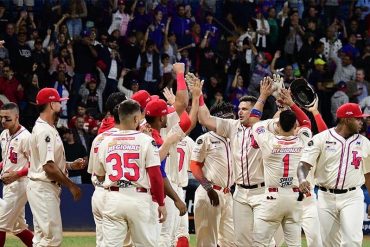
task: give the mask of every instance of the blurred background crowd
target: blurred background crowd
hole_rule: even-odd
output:
[[[0,75],[0,104],[10,101],[18,103],[21,110],[20,116],[22,125],[31,130],[38,115],[35,99],[39,89],[46,87],[55,87],[62,97],[69,97],[69,101],[62,104],[62,111],[57,125],[63,137],[68,162],[82,156],[87,158],[92,141],[105,114],[104,102],[112,92],[121,91],[129,98],[137,91],[142,89],[161,96],[165,87],[176,90],[171,65],[177,61],[185,63],[187,72],[191,72],[204,79],[203,93],[208,107],[223,101],[231,101],[237,112],[238,99],[245,94],[258,96],[260,79],[275,73],[284,76],[286,87],[296,78],[305,78],[317,92],[319,99],[319,108],[326,123],[331,127],[335,122],[335,112],[340,105],[347,102],[355,102],[360,104],[366,114],[370,111],[370,0],[362,0],[175,0],[10,0],[0,2]],[[270,117],[276,112],[274,100],[271,96],[264,112],[265,117]],[[82,182],[90,183],[90,177],[83,171],[72,171],[69,176],[82,178]],[[370,120],[367,120],[363,132],[370,137]],[[199,125],[190,136],[196,138],[203,130]]]

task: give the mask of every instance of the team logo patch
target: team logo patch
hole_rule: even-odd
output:
[[[198,139],[197,144],[202,144],[203,142],[203,140],[202,139]]]
[[[256,131],[257,134],[261,134],[265,132],[265,128],[262,126],[261,126],[257,128]]]
[[[50,142],[50,137],[48,135],[45,139],[45,140],[47,143]]]
[[[154,147],[157,147],[157,144],[153,139],[152,142],[151,142]]]
[[[313,140],[309,141],[307,145],[310,146],[314,145],[313,144],[313,141],[311,141]]]
[[[306,137],[310,137],[308,132],[303,132],[302,134],[306,136]]]

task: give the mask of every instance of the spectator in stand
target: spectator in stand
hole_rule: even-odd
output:
[[[209,80],[207,80],[204,87],[204,91],[203,95],[207,105],[209,106],[213,105],[215,101],[215,97],[217,92],[222,92],[220,83],[219,82],[219,78],[216,76],[218,75],[212,75]]]
[[[217,46],[220,39],[219,35],[220,36],[218,27],[214,24],[213,20],[213,16],[211,12],[207,12],[205,17],[206,19],[205,23],[202,26],[202,35],[206,35],[206,33],[208,34],[208,38],[209,46],[213,48],[211,49],[216,49]]]
[[[176,37],[175,33],[169,33],[169,27],[172,20],[172,19],[170,16],[167,20],[167,22],[165,30],[164,39],[163,52],[169,55],[171,64],[175,63],[177,61],[178,47],[176,41],[177,40]],[[198,24],[199,28],[199,33],[200,31],[200,27]]]
[[[362,100],[359,104],[360,104],[362,111],[363,109],[364,114],[370,114],[370,96],[368,96]]]
[[[61,130],[62,134],[64,150],[65,150],[66,161],[73,161],[79,158],[83,158],[87,165],[87,161],[88,157],[87,152],[85,148],[81,143],[77,142],[76,142],[74,134],[72,129],[71,129],[66,128]],[[68,175],[69,178],[76,184],[82,184],[82,174],[85,170],[69,170]]]
[[[34,44],[35,48],[32,52],[33,64],[37,64],[42,71],[42,73],[45,73],[46,70],[49,65],[49,58],[47,53],[43,47],[42,45],[42,41],[41,39],[37,39]]]
[[[9,11],[7,11],[6,7],[3,1],[0,1],[0,30],[4,31],[6,28],[6,24],[10,22],[11,17],[10,16]]]
[[[344,104],[349,102],[349,99],[346,93],[347,89],[347,86],[345,82],[343,80],[336,85],[337,89],[337,90],[331,98],[331,112],[334,122],[335,123],[337,119],[336,116],[336,112],[339,107]]]
[[[156,11],[154,15],[154,20],[150,26],[149,27],[149,39],[154,41],[153,42],[157,45],[156,46],[157,51],[161,50],[162,46],[163,48],[164,38],[165,28],[165,24],[163,21],[163,15],[161,11]]]
[[[232,88],[230,100],[231,102],[234,106],[234,108],[237,108],[239,105],[239,99],[243,96],[248,94],[247,85],[245,85],[244,80],[238,69],[236,72],[236,74],[232,84]]]
[[[31,30],[35,30],[36,29],[36,25],[34,21],[34,18],[33,13],[29,13],[25,10],[22,10],[20,13],[19,18],[16,24],[16,32],[18,33],[22,31],[23,32],[31,32]]]
[[[25,90],[24,100],[27,104],[24,110],[24,113],[21,115],[23,124],[24,127],[31,131],[38,117],[38,110],[37,106],[36,97],[40,89],[39,84],[39,79],[37,73],[34,72],[31,76],[29,76],[26,86],[25,84]]]
[[[69,98],[71,88],[69,83],[68,82],[67,77],[65,73],[62,69],[58,69],[56,80],[55,82],[51,83],[50,87],[55,88],[58,92],[61,97],[65,98]],[[68,128],[68,120],[69,114],[68,110],[67,101],[62,101],[61,104],[61,108],[58,121],[56,125],[57,128],[63,127]],[[63,64],[59,65],[63,67]]]
[[[99,119],[101,115],[102,113],[103,115],[103,93],[105,88],[106,82],[106,78],[104,74],[101,70],[101,69],[97,67],[97,68],[99,75],[99,82],[91,75],[93,74],[86,74],[85,80],[85,84],[82,85],[79,91],[79,93],[81,97],[81,101],[85,104],[86,104],[88,114],[97,119]]]
[[[190,35],[190,21],[186,18],[185,13],[185,7],[182,3],[177,6],[177,13],[174,17],[171,22],[171,26],[170,30],[176,35],[177,44],[181,46],[183,46],[187,45],[187,42],[189,39],[188,35]]]
[[[170,58],[168,54],[164,53],[161,57],[161,69],[163,72],[162,80],[159,86],[161,92],[164,87],[172,88],[173,84],[174,77],[173,76],[173,66],[170,62]],[[188,71],[186,66],[188,65],[185,62],[185,74],[187,70]]]
[[[11,46],[17,43],[17,38],[15,30],[15,26],[14,23],[7,23],[6,27],[5,32],[6,33],[2,34],[2,38],[3,38],[5,42],[4,45],[8,50],[12,47]]]
[[[136,63],[138,58],[140,54],[140,47],[138,46],[136,37],[135,33],[131,32],[127,34],[127,40],[124,44],[120,46],[120,55],[123,61],[124,66],[129,69],[132,70],[136,69]]]
[[[8,60],[9,58],[9,53],[7,48],[5,47],[4,46],[4,41],[3,41],[1,42],[0,43],[0,59],[3,60]]]
[[[267,40],[267,36],[270,32],[270,27],[268,22],[264,17],[261,9],[256,9],[256,22],[257,26],[256,31],[257,32],[256,47],[259,51],[264,51],[266,50]]]
[[[166,22],[168,17],[173,16],[173,15],[175,12],[173,4],[167,0],[160,0],[160,1],[156,7],[155,8],[155,12],[160,11],[162,12],[163,17],[163,21]]]
[[[342,47],[342,50],[343,52],[351,54],[351,55],[354,59],[358,59],[356,58],[360,57],[360,51],[358,47],[356,47],[357,42],[357,38],[355,34],[351,33],[353,34],[350,34],[348,39],[348,43]]]
[[[260,81],[266,76],[272,76],[271,71],[269,63],[272,61],[272,55],[266,52],[264,53],[260,52],[255,58],[256,62],[256,64],[252,71],[253,71],[248,89],[249,94],[258,97],[259,93],[259,91]]]
[[[136,7],[137,7],[137,11],[135,12],[133,20],[131,21],[129,26],[129,30],[136,32],[138,32],[145,33],[152,20],[151,16],[150,16],[146,13],[145,2],[141,0],[142,1],[138,1]],[[134,3],[134,7],[136,2],[136,0]]]
[[[277,48],[279,40],[279,34],[280,30],[278,22],[276,18],[276,10],[274,7],[270,7],[268,11],[268,17],[267,21],[269,26],[270,31],[267,36],[267,51],[269,51],[272,55],[277,49]]]
[[[24,94],[24,90],[22,86],[14,75],[14,71],[9,65],[5,65],[3,69],[3,75],[0,79],[0,94],[2,94],[6,97],[7,97],[10,102],[13,102],[18,104],[19,101],[23,99]]]
[[[21,82],[23,81],[24,77],[32,71],[33,60],[32,56],[32,52],[28,45],[26,44],[27,36],[26,32],[22,31],[17,34],[18,41],[16,43],[10,44],[9,45],[9,49],[10,59],[12,63],[12,65],[18,76]]]
[[[66,70],[69,76],[73,77],[74,76],[74,72],[75,64],[73,53],[73,48],[71,44],[67,45],[69,46],[62,46],[59,51],[56,58],[53,55],[54,44],[50,46],[50,54],[49,52],[50,66],[49,73],[52,74],[56,71],[59,64],[64,64],[66,68]]]
[[[117,90],[117,79],[121,70],[122,66],[121,58],[118,49],[119,49],[118,45],[118,41],[115,37],[111,36],[109,36],[108,41],[108,47],[105,47],[100,50],[99,59],[100,57],[107,67],[105,71],[104,70],[107,82],[105,88],[103,96],[103,99],[106,100],[110,94],[116,92]]]
[[[75,139],[75,141],[83,146],[85,150],[89,150],[91,149],[91,145],[93,140],[93,136],[88,133],[85,129],[84,127],[85,121],[83,117],[77,117],[76,121],[76,125],[75,128],[71,129]]]
[[[320,42],[324,44],[324,51],[323,51],[325,58],[326,61],[330,61],[333,55],[333,54],[337,54],[342,47],[342,43],[341,40],[336,37],[335,32],[336,31],[334,26],[329,26],[327,29],[326,33],[326,37],[321,38],[320,41]]]
[[[287,20],[283,27],[283,37],[285,37],[284,46],[284,51],[289,62],[291,63],[296,61],[296,58],[298,53],[302,47],[305,33],[302,22],[299,18],[298,11],[293,10],[290,15],[289,20]]]
[[[132,17],[127,13],[125,11],[126,5],[126,1],[124,0],[118,0],[118,4],[117,2],[118,7],[117,11],[112,15],[112,21],[110,26],[108,30],[109,35],[110,34],[114,31],[112,30],[119,30],[120,32],[120,36],[126,36],[128,25]]]
[[[92,46],[90,36],[90,32],[86,30],[82,32],[82,37],[80,40],[76,40],[73,44],[73,54],[75,63],[75,67],[74,71],[75,73],[73,81],[72,99],[70,101],[73,110],[77,103],[77,98],[78,100],[77,94],[81,86],[84,82],[85,76],[87,74],[91,74],[95,69],[96,64],[96,60],[98,56],[98,54],[94,46]]]
[[[348,82],[352,80],[355,80],[356,76],[356,69],[352,64],[353,59],[350,53],[344,53],[340,52],[340,59],[337,54],[333,53],[331,58],[332,60],[336,65],[335,73],[334,74],[333,79],[335,83],[339,83],[341,81]]]
[[[236,72],[238,68],[240,57],[237,50],[236,44],[234,41],[230,41],[229,44],[228,54],[226,60],[227,58],[225,65],[225,73],[227,76],[227,81],[225,91],[225,95],[229,95],[230,89],[231,91],[231,86],[235,76]]]
[[[88,115],[86,106],[87,105],[82,102],[79,102],[77,109],[76,115],[72,117],[69,123],[69,128],[75,128],[76,126],[76,122],[78,117],[82,117],[84,120],[84,127],[85,131],[93,135],[94,135],[97,133],[98,127],[98,121],[89,115]]]
[[[138,58],[136,65],[136,67],[139,71],[139,76],[141,84],[139,89],[147,90],[151,95],[158,94],[158,86],[161,81],[162,76],[163,72],[160,65],[160,58],[159,54],[155,50],[155,43],[150,40],[148,40],[143,48],[142,52]]]
[[[69,1],[68,10],[67,16],[66,16],[68,19],[66,23],[68,28],[69,36],[73,38],[73,39],[78,38],[83,28],[82,23],[82,18],[88,17],[87,16],[87,9],[86,5],[85,0],[71,0]]]
[[[127,99],[131,98],[132,95],[138,91],[139,91],[139,84],[137,80],[133,79],[130,82],[130,89],[126,88],[124,85],[125,76],[126,76],[129,71],[128,69],[124,68],[123,67],[118,83],[118,90],[123,93],[124,93]]]
[[[347,92],[350,102],[357,103],[361,102],[362,100],[368,96],[369,96],[370,90],[370,84],[369,82],[365,80],[365,73],[363,69],[357,69],[356,74],[356,79],[353,81],[349,81],[347,84],[348,89]]]

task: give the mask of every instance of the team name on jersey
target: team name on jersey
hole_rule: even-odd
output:
[[[135,145],[119,144],[114,144],[113,146],[109,146],[108,148],[108,152],[111,152],[119,150],[132,151],[138,151],[140,149],[140,145]]]
[[[272,150],[272,154],[276,154],[278,153],[282,154],[287,153],[299,153],[301,152],[303,148],[302,147],[299,147],[295,148],[273,148]]]
[[[280,182],[279,182],[281,187],[284,187],[289,186],[293,184],[293,177],[282,177],[284,178],[280,178]]]

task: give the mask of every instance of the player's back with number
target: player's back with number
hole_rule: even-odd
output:
[[[145,169],[151,166],[159,165],[159,156],[158,151],[152,138],[147,135],[137,131],[127,130],[129,131],[120,131],[109,136],[107,136],[101,144],[99,151],[99,160],[105,167],[106,175],[104,185],[104,187],[109,187],[117,184],[118,181],[128,181],[133,183],[137,187],[150,188],[149,180]]]
[[[297,135],[283,138],[282,136],[276,135],[267,130],[267,126],[274,120],[267,120],[256,124],[254,135],[262,151],[262,157],[264,162],[265,176],[265,182],[267,187],[271,186],[274,187],[284,187],[291,186],[298,187],[297,173],[297,169],[303,150],[311,135],[311,130],[305,127],[298,131]]]

